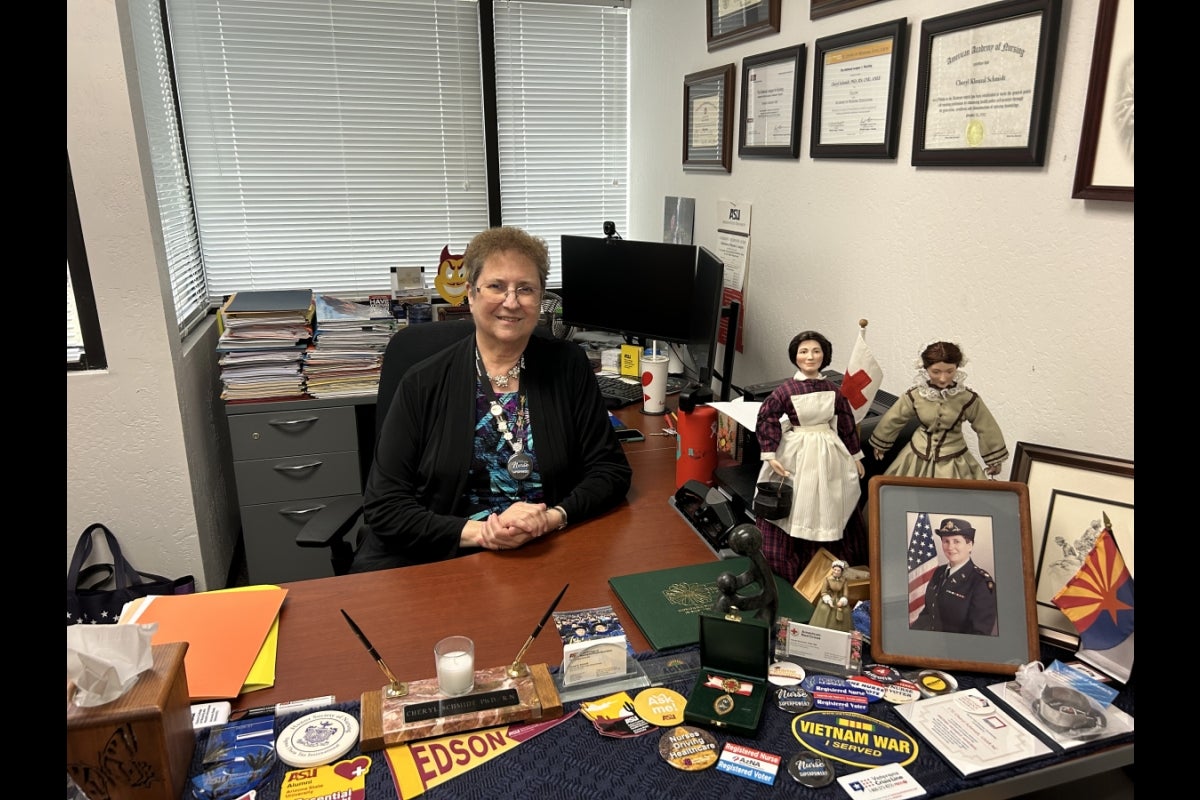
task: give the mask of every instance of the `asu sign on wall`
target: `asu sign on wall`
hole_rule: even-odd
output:
[[[849,765],[868,768],[895,763],[906,765],[915,760],[918,750],[918,744],[914,737],[890,724],[866,715],[855,713],[823,711],[814,711],[796,716],[792,723],[792,730],[796,739],[809,750]]]

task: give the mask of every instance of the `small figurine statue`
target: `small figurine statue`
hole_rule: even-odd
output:
[[[849,631],[853,628],[852,611],[848,608],[847,581],[843,574],[849,565],[844,561],[835,559],[823,584],[820,597],[808,625],[842,631]]]
[[[762,553],[762,533],[755,527],[745,522],[733,530],[729,537],[729,546],[736,553],[749,557],[752,563],[748,569],[737,575],[730,572],[722,572],[715,581],[722,594],[715,603],[714,610],[724,613],[734,611],[758,613],[764,609],[768,616],[763,618],[770,624],[774,623],[778,605],[778,593],[773,574]],[[738,594],[740,589],[757,582],[761,590],[754,594]]]
[[[983,480],[998,474],[1009,455],[999,426],[979,395],[965,385],[967,374],[960,368],[967,363],[960,347],[952,342],[934,341],[924,347],[917,362],[916,383],[887,410],[869,438],[877,459],[882,459],[908,422],[915,417],[920,423],[907,445],[886,470],[886,475]],[[982,467],[968,449],[962,430],[964,422],[969,423],[978,438],[979,454],[986,466]]]

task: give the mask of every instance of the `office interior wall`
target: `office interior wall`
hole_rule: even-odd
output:
[[[138,569],[173,576],[193,573],[200,588],[224,584],[238,533],[236,499],[220,453],[229,446],[223,418],[216,410],[218,380],[214,353],[216,333],[211,321],[180,342],[146,188],[130,86],[117,12],[122,3],[91,2],[67,4],[67,139],[84,236],[109,362],[107,370],[67,373],[67,561],[80,532],[93,522],[103,522],[117,534],[128,557]]]
[[[780,33],[707,52],[704,5],[690,0],[659,0],[632,5],[631,210],[629,238],[660,239],[664,196],[695,197],[695,241],[715,250],[718,201],[729,200],[752,205],[750,264],[746,293],[745,351],[735,357],[734,383],[751,383],[790,375],[785,346],[796,331],[817,328],[834,343],[833,369],[844,370],[861,318],[868,318],[867,339],[885,372],[883,389],[899,395],[912,384],[917,354],[925,342],[945,338],[961,343],[968,359],[968,383],[981,393],[1003,430],[1011,452],[1018,440],[1133,459],[1133,332],[1134,204],[1071,199],[1099,0],[1067,0],[1063,7],[1044,167],[911,167],[921,20],[984,5],[966,0],[886,0],[813,21],[806,0],[784,1]],[[911,27],[896,160],[809,158],[815,39],[907,16]],[[798,160],[740,158],[736,151],[742,58],[801,43],[808,45]],[[695,173],[682,170],[683,76],[730,63],[737,65],[732,173]]]

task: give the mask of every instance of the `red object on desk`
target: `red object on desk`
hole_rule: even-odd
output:
[[[685,412],[681,410],[678,414],[677,429],[679,435],[676,459],[676,484],[677,488],[690,480],[697,480],[712,487],[718,458],[717,441],[718,412],[710,406],[700,405],[691,412]]]

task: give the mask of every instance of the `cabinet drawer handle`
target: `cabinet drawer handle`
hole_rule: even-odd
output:
[[[292,472],[315,469],[322,465],[323,461],[316,461],[305,464],[287,465],[277,465],[273,466],[273,470],[284,472]]]
[[[282,509],[279,513],[286,515],[300,517],[318,512],[327,506],[323,504],[312,507],[301,509]]]
[[[270,420],[268,424],[279,427],[283,427],[307,424],[318,422],[319,418],[314,416],[313,417],[285,420]]]

